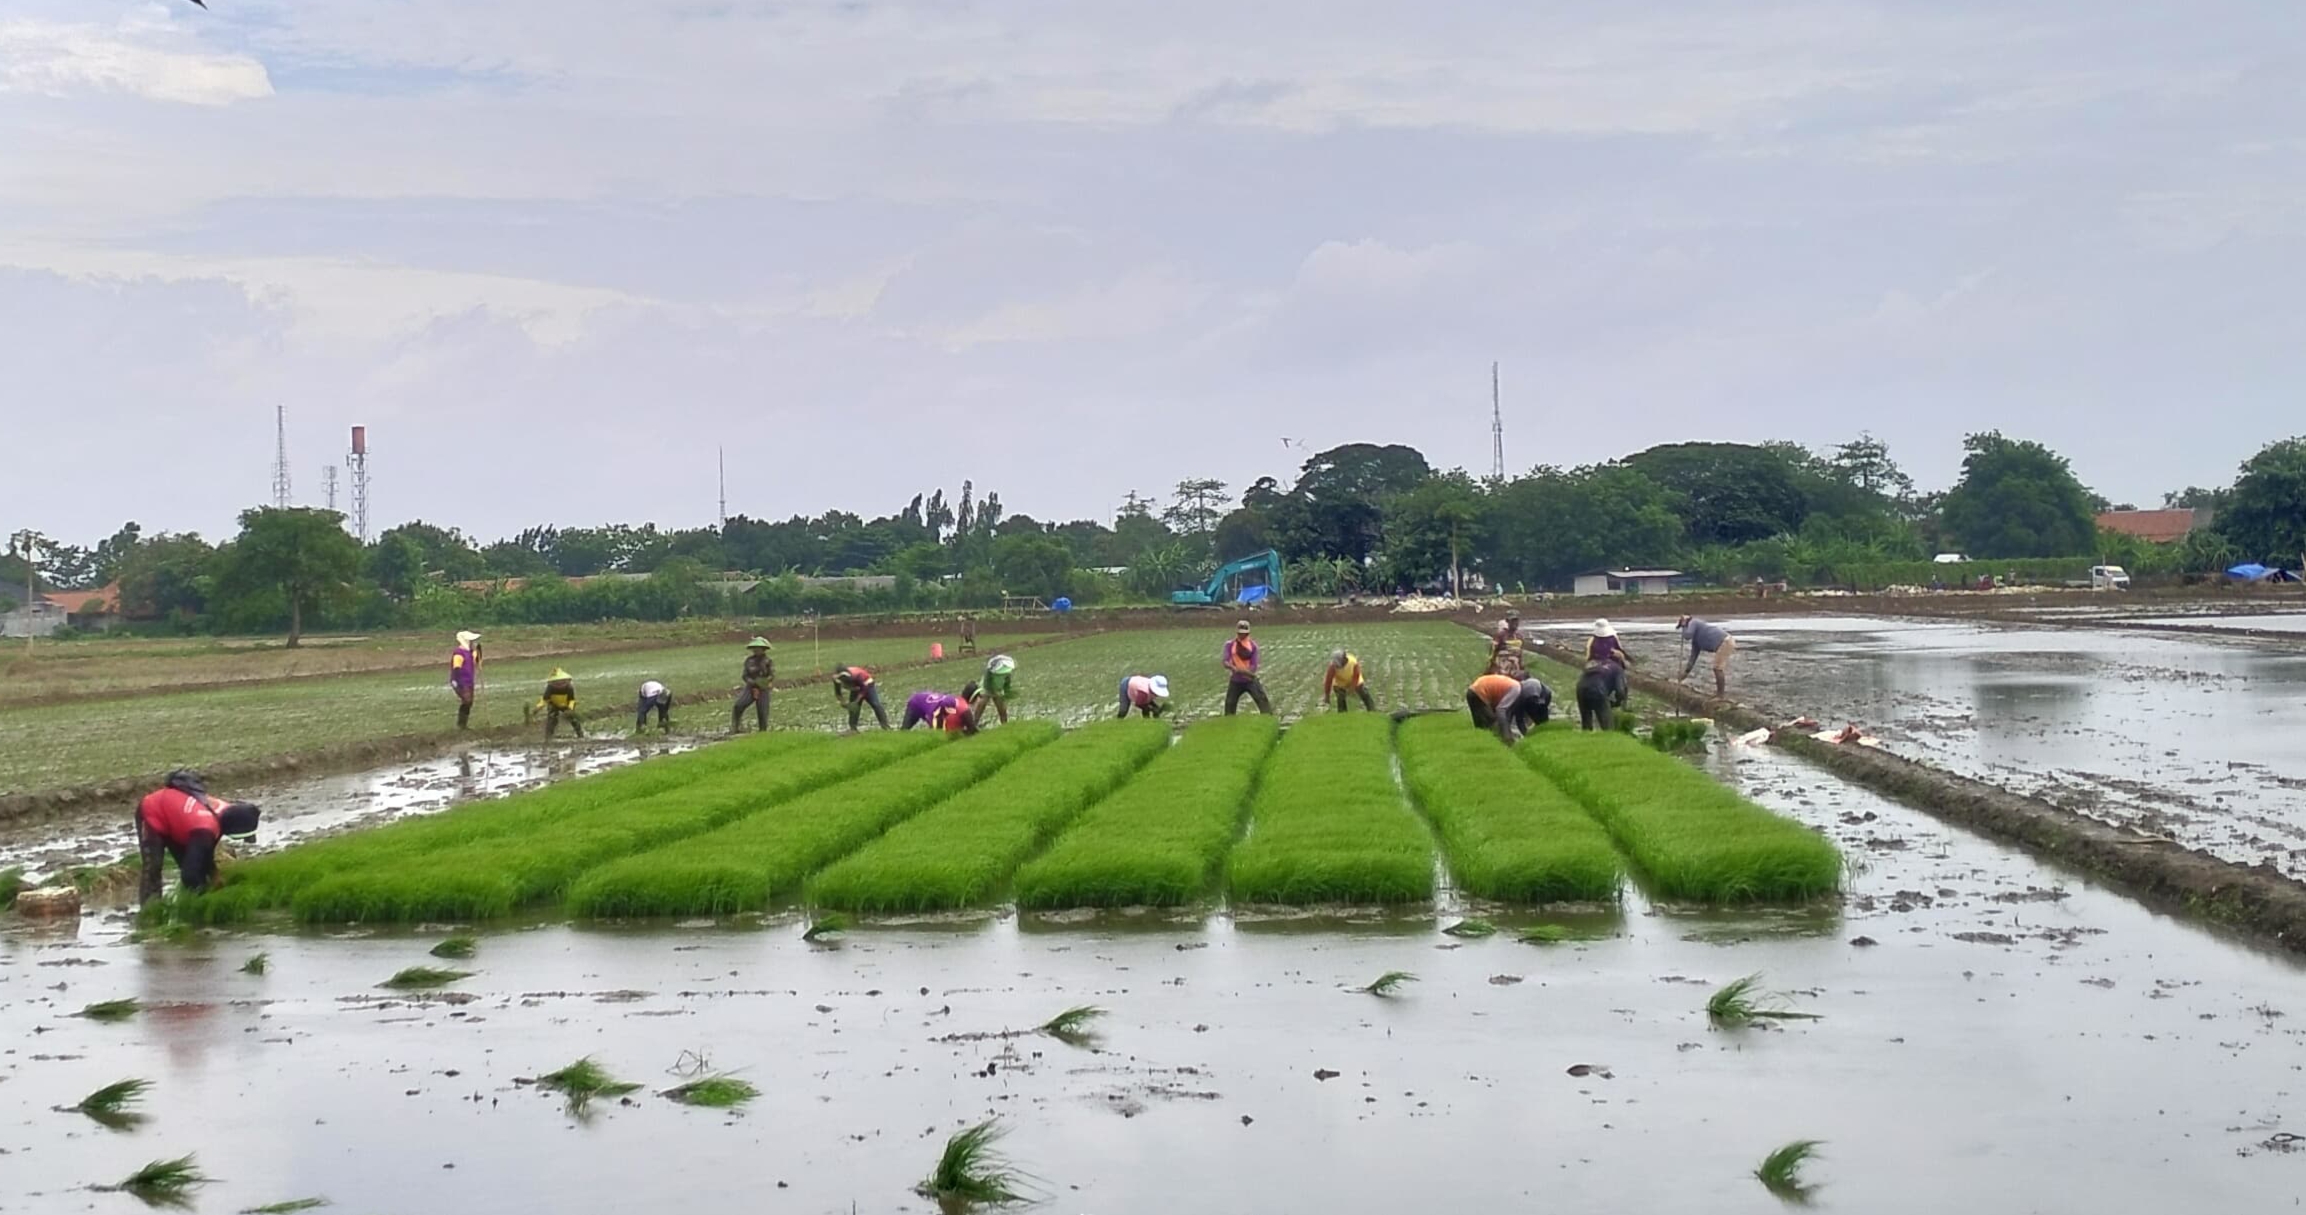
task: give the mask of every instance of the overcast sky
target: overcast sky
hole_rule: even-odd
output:
[[[353,422],[371,428],[374,526],[420,517],[491,538],[533,522],[713,522],[716,445],[726,445],[731,513],[891,512],[916,491],[969,479],[1038,518],[1108,517],[1126,490],[1288,474],[1310,449],[1352,441],[1412,443],[1439,465],[1488,470],[1489,362],[1503,362],[1508,467],[1593,462],[1663,441],[1790,439],[1823,446],[1871,428],[1927,486],[1952,479],[1964,431],[1995,427],[2057,446],[2102,493],[2145,503],[2182,484],[2221,482],[2261,443],[2306,429],[2306,23],[2291,0],[1989,0],[1369,3],[1364,0],[798,0],[210,0],[5,0],[0,35],[0,522],[91,544],[123,520],[217,536],[269,493],[275,404],[286,404],[297,499],[313,504]]]

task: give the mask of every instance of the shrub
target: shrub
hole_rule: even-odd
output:
[[[1015,886],[1019,906],[1036,908],[1184,904],[1206,894],[1225,854],[1240,833],[1244,812],[1260,766],[1280,733],[1273,717],[1257,715],[1206,719],[1188,728],[1176,744],[1157,757],[1136,777],[1082,815],[1047,852],[1018,871]]]
[[[1229,859],[1228,883],[1236,902],[1302,904],[1338,902],[1393,903],[1427,900],[1433,893],[1432,847],[1428,831],[1407,805],[1391,771],[1391,720],[1372,713],[1303,719],[1290,730],[1267,764],[1251,813],[1252,835]]]
[[[1170,728],[1159,720],[1105,720],[1086,727],[1005,767],[993,778],[970,787],[907,821],[809,881],[807,902],[864,911],[906,911],[952,908],[982,901],[997,892],[1026,857],[1090,805],[1132,775],[1169,742]]]
[[[1630,858],[1653,895],[1707,903],[1801,900],[1831,892],[1838,883],[1842,860],[1833,845],[1821,835],[1758,806],[1686,763],[1616,733],[1543,730],[1530,734],[1518,748],[1527,763],[1593,813]]]
[[[1437,827],[1443,850],[1457,886],[1478,897],[1513,902],[1596,901],[1618,898],[1622,872],[1607,833],[1571,798],[1519,761],[1488,732],[1474,729],[1456,717],[1427,716],[1404,723],[1399,738],[1404,779]]]

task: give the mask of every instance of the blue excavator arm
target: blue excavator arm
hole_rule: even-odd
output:
[[[1223,564],[1201,587],[1177,591],[1171,598],[1175,605],[1211,605],[1220,602],[1228,582],[1237,576],[1257,572],[1264,573],[1264,585],[1271,587],[1270,596],[1277,600],[1283,595],[1283,568],[1278,553],[1271,549]]]

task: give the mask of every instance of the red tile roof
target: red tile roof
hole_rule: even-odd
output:
[[[2111,511],[2101,513],[2096,517],[2097,527],[2157,543],[2173,542],[2184,538],[2194,529],[2196,512],[2189,508],[2176,509]]]
[[[106,612],[117,611],[120,586],[115,582],[97,590],[52,592],[46,593],[43,597],[46,601],[63,609],[69,614],[76,615],[91,612]]]

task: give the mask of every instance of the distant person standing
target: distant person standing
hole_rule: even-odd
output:
[[[1524,639],[1521,630],[1521,616],[1517,609],[1509,608],[1504,617],[1491,633],[1492,649],[1488,673],[1509,675],[1518,678],[1524,669],[1523,656]]]
[[[477,673],[481,663],[480,633],[470,631],[461,631],[456,634],[456,647],[452,652],[449,670],[449,684],[458,701],[457,726],[459,730],[469,729],[469,719],[474,701]]]
[[[672,704],[672,695],[666,685],[654,679],[645,681],[640,685],[636,711],[635,734],[644,731],[650,711],[655,711],[660,732],[669,733],[669,711]]]
[[[748,652],[741,669],[741,684],[732,710],[731,733],[741,733],[744,712],[749,707],[755,709],[758,730],[767,731],[770,705],[775,670],[771,644],[765,637],[755,636],[748,644]]]
[[[1224,714],[1235,715],[1239,701],[1245,695],[1249,696],[1263,714],[1272,715],[1270,700],[1260,680],[1260,650],[1247,620],[1237,621],[1235,636],[1225,643],[1221,651],[1221,661],[1228,675],[1228,686],[1224,702]]]
[[[139,906],[162,894],[164,856],[176,859],[183,889],[204,892],[216,874],[215,854],[222,836],[253,834],[259,822],[259,808],[252,803],[227,802],[207,794],[200,773],[186,769],[171,771],[163,787],[139,800],[136,817],[141,867]]]
[[[972,655],[977,652],[977,630],[974,615],[965,614],[961,616],[958,653]]]
[[[874,676],[867,669],[856,666],[837,667],[833,679],[833,689],[836,700],[847,711],[849,730],[853,733],[859,731],[863,710],[870,707],[881,729],[886,730],[891,728]]]
[[[1360,659],[1346,649],[1338,649],[1332,653],[1325,672],[1322,695],[1323,702],[1333,702],[1336,711],[1347,712],[1349,695],[1357,695],[1367,711],[1375,711],[1376,707],[1373,697],[1367,686],[1365,673]]]
[[[1126,718],[1134,708],[1143,718],[1157,718],[1167,711],[1170,692],[1169,682],[1164,675],[1131,674],[1123,677],[1119,685],[1118,718]]]
[[[1614,705],[1621,708],[1625,705],[1628,693],[1627,672],[1634,661],[1623,645],[1616,630],[1607,619],[1595,620],[1585,653],[1587,669],[1605,668]]]
[[[983,707],[989,703],[996,712],[1001,723],[1006,724],[1008,720],[1007,701],[1014,694],[1013,679],[1017,664],[1013,657],[1000,652],[989,659],[973,707],[981,717]]]
[[[574,733],[579,737],[584,737],[581,720],[576,711],[577,695],[572,676],[564,669],[556,667],[550,675],[540,698],[524,711],[524,720],[532,720],[540,709],[545,715],[545,738],[550,741],[563,717],[567,719]]]
[[[1726,698],[1728,666],[1736,648],[1735,640],[1721,627],[1690,616],[1682,616],[1676,629],[1689,645],[1689,653],[1681,679],[1687,681],[1701,656],[1710,655],[1717,697]]]

